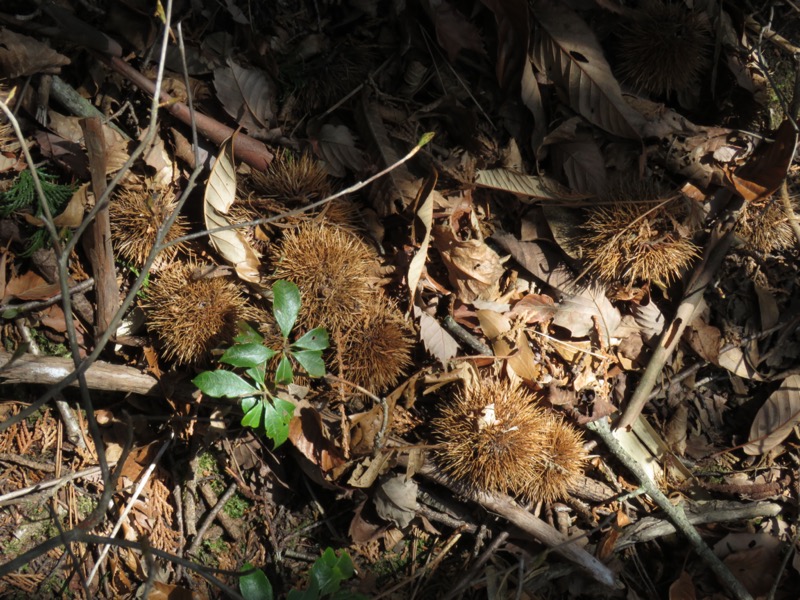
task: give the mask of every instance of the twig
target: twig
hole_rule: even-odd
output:
[[[455,598],[470,586],[486,562],[495,554],[502,544],[506,542],[510,535],[510,531],[503,531],[494,538],[489,545],[471,565],[469,571],[462,576],[459,583],[448,593],[443,598],[443,600],[451,600]]]
[[[493,356],[493,350],[455,321],[451,314],[444,317],[442,324],[445,330],[480,355],[487,356]]]
[[[228,501],[233,495],[237,488],[236,483],[229,485],[224,493],[211,508],[204,518],[193,540],[186,553],[190,555],[195,555],[202,542],[205,535],[215,519]]]
[[[703,296],[706,288],[712,281],[734,239],[733,230],[735,223],[734,219],[726,219],[712,232],[702,261],[696,268],[687,286],[684,296],[670,325],[664,330],[634,393],[631,398],[625,411],[615,427],[621,429],[632,425],[641,412],[651,393],[667,361],[676,347],[687,325],[691,324],[702,305]]]
[[[729,521],[738,521],[759,518],[770,518],[779,515],[782,509],[781,504],[761,502],[757,503],[743,504],[736,502],[712,502],[693,510],[691,506],[686,509],[686,517],[691,525],[710,523],[719,523]],[[646,517],[625,528],[616,545],[614,550],[619,551],[631,545],[649,541],[675,533],[676,529],[674,525],[668,521],[657,517]]]
[[[383,445],[384,439],[389,423],[389,408],[385,398],[377,396],[361,386],[332,374],[326,374],[325,379],[330,383],[342,383],[350,386],[371,399],[377,404],[381,406],[382,412],[382,420],[380,430],[375,434],[373,452],[376,456]]]
[[[18,490],[16,490],[0,496],[0,507],[15,504],[22,498],[30,494],[38,493],[53,488],[57,489],[72,480],[91,476],[99,474],[100,470],[99,466],[95,466],[83,470],[68,474],[56,479],[40,482],[34,485]],[[116,461],[111,461],[108,465],[112,467],[116,465]]]
[[[164,453],[169,446],[174,436],[172,431],[169,438],[164,442],[153,460],[142,475],[140,480],[124,509],[113,528],[110,537],[114,538],[132,509],[142,491],[149,481],[150,477]],[[110,545],[106,544],[101,547],[100,553],[94,565],[87,578],[87,583],[91,584],[100,566],[108,553],[110,549]]]
[[[469,494],[469,498],[481,505],[487,510],[498,514],[532,537],[579,567],[596,581],[611,588],[618,589],[619,585],[613,572],[596,558],[555,529],[520,506],[510,497],[506,495],[476,492]],[[441,485],[452,488],[452,482],[427,462],[417,473]]]
[[[55,465],[33,460],[17,454],[2,452],[4,453],[0,453],[0,461],[13,463],[32,469],[42,471],[49,473],[54,473],[56,469]]]
[[[597,434],[604,442],[609,449],[637,479],[640,484],[652,499],[667,515],[675,526],[690,542],[696,552],[717,576],[734,597],[740,600],[752,600],[752,597],[739,580],[732,574],[728,568],[711,550],[705,543],[695,528],[688,520],[682,507],[674,505],[670,501],[653,482],[638,462],[627,453],[612,432],[607,419],[602,419],[587,423],[587,428]]]

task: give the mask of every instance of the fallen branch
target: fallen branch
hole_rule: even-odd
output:
[[[688,539],[697,554],[704,561],[733,596],[739,600],[752,600],[752,597],[742,584],[704,542],[700,535],[688,519],[681,505],[673,505],[655,484],[637,461],[631,457],[613,434],[607,419],[603,418],[586,424],[587,428],[595,433],[603,440],[607,447],[637,479],[644,490],[651,498],[666,514],[679,532]]]
[[[7,383],[27,383],[47,385],[53,385],[60,382],[75,370],[74,362],[69,358],[23,354],[19,356],[13,356],[8,352],[0,351],[0,379]],[[87,388],[92,389],[116,392],[136,393],[142,395],[163,397],[168,394],[159,380],[152,376],[140,372],[136,368],[99,361],[95,361],[85,373]],[[193,386],[185,384],[172,391],[177,395],[190,396],[194,390]],[[77,388],[78,382],[73,380],[69,385]]]

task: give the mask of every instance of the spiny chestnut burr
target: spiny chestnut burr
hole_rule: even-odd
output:
[[[684,198],[679,195],[672,197],[648,185],[643,184],[628,187],[610,195],[604,203],[587,210],[585,223],[580,227],[577,243],[583,250],[585,260],[590,264],[592,272],[605,282],[618,282],[628,286],[650,282],[665,287],[680,276],[682,272],[699,254],[699,250],[689,237],[689,230],[685,224],[688,214]]]
[[[487,378],[458,394],[442,408],[441,416],[433,421],[433,427],[440,443],[436,450],[436,459],[441,468],[469,491],[482,491],[506,493],[535,500],[551,500],[565,495],[568,487],[582,471],[585,456],[579,433],[561,419],[549,415],[537,405],[535,396],[522,388],[513,386],[510,382]]]
[[[411,364],[411,351],[415,340],[412,330],[400,310],[381,293],[376,293],[372,299],[364,305],[355,323],[342,334],[341,340],[337,342],[344,371],[341,375],[346,379],[361,386],[374,393],[380,393],[395,385],[403,374]]]
[[[181,364],[196,363],[207,357],[211,350],[223,344],[231,344],[238,331],[237,325],[239,321],[254,316],[254,309],[248,305],[239,286],[227,277],[203,277],[199,266],[194,264],[175,264],[159,274],[158,278],[147,288],[147,303],[144,307],[148,314],[147,327],[159,339],[165,359]]]
[[[703,75],[710,69],[713,50],[713,39],[707,15],[689,9],[681,2],[665,2],[654,0],[638,11],[633,18],[621,25],[619,29],[619,65],[618,72],[622,80],[639,91],[658,96],[687,93],[700,84]]]
[[[156,241],[157,233],[176,208],[176,200],[174,194],[169,190],[153,193],[143,187],[138,189],[130,187],[121,189],[114,197],[109,206],[109,215],[111,223],[112,243],[118,256],[138,267],[144,264]],[[186,220],[181,214],[176,219],[164,238],[163,242],[170,242],[186,234],[189,229]],[[165,249],[159,257],[156,268],[171,261],[182,246],[178,244]]]
[[[377,291],[374,285],[378,266],[378,257],[376,252],[356,235],[340,228],[321,223],[307,222],[285,233],[282,242],[274,246],[270,256],[275,267],[274,280],[285,279],[295,282],[301,293],[302,302],[298,322],[303,326],[313,327],[322,324],[333,334],[343,331],[357,322],[364,307],[374,301]]]

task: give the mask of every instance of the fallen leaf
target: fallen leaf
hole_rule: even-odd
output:
[[[478,170],[476,174],[475,185],[480,187],[504,191],[528,198],[539,199],[551,199],[560,200],[575,196],[555,180],[545,176],[535,176],[523,174],[513,170],[504,168]]]
[[[57,284],[49,284],[43,278],[33,271],[29,271],[21,275],[14,276],[7,282],[3,301],[9,300],[15,298],[25,301],[36,300],[45,300],[60,292],[60,286]]]
[[[0,28],[0,71],[4,78],[13,79],[19,77],[27,77],[41,73],[59,73],[61,66],[70,64],[70,59],[52,49],[46,44],[28,36],[19,34],[5,28]]]
[[[408,286],[410,297],[410,304],[414,304],[418,284],[427,260],[427,254],[431,238],[431,229],[434,205],[432,192],[438,178],[434,176],[429,178],[425,185],[420,190],[419,198],[423,200],[417,212],[417,217],[423,228],[423,237],[419,248],[409,264],[407,278]]]
[[[268,132],[273,113],[272,107],[274,92],[274,87],[265,74],[259,70],[243,68],[229,58],[225,67],[221,67],[214,70],[214,84],[219,100],[228,114],[252,135],[263,135]]]
[[[800,423],[800,375],[791,375],[785,379],[777,390],[773,392],[758,412],[751,426],[749,441],[743,448],[744,453],[751,455],[758,455],[766,453],[784,440],[792,431],[795,425]]]
[[[486,300],[495,300],[499,295],[499,281],[505,271],[498,254],[483,241],[475,239],[467,240],[458,239],[450,226],[435,226],[433,230],[433,245],[438,250],[447,269],[450,282],[455,289],[457,297],[464,303],[469,303],[477,299]]]
[[[415,305],[413,308],[415,317],[419,320],[420,337],[427,351],[445,367],[448,361],[458,353],[459,347],[457,342],[439,323],[436,319]]]
[[[670,585],[669,592],[669,600],[696,600],[696,591],[691,576],[686,571],[682,571],[678,579]]]
[[[330,473],[345,462],[342,452],[326,434],[326,429],[318,412],[311,407],[305,406],[295,413],[289,424],[288,438],[299,452],[311,462],[316,465],[325,473]]]
[[[374,499],[376,511],[381,518],[390,521],[400,528],[405,528],[416,515],[418,484],[413,480],[407,480],[405,475],[399,474],[382,480],[376,491]]]
[[[445,51],[451,64],[455,61],[462,50],[473,50],[484,55],[483,43],[478,28],[467,20],[465,16],[450,3],[445,0],[431,0],[429,4],[432,9],[432,15],[438,43]]]
[[[365,169],[366,163],[364,155],[356,146],[355,139],[350,130],[344,125],[323,124],[316,136],[316,144],[320,154],[331,174],[336,177],[344,177],[349,170],[357,172]]]
[[[532,14],[539,26],[534,37],[532,59],[538,70],[547,74],[565,96],[569,106],[588,121],[606,131],[624,138],[638,139],[645,118],[624,101],[618,81],[614,77],[594,33],[578,14],[562,4],[542,0],[534,3]]]
[[[204,199],[204,213],[206,229],[210,229],[231,225],[231,221],[225,216],[236,198],[236,176],[233,158],[233,143],[232,138],[223,143],[218,156],[212,168],[206,187]],[[239,230],[233,229],[210,234],[209,239],[212,245],[228,263],[232,264],[241,279],[252,283],[260,282],[259,268],[260,264],[259,255]]]

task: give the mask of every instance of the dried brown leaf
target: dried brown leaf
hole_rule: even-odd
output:
[[[457,297],[464,303],[469,303],[477,299],[490,301],[499,297],[499,281],[505,271],[498,254],[483,241],[475,239],[467,240],[459,240],[449,226],[438,226],[433,228],[433,245],[439,252],[448,272],[450,283],[455,289]]]
[[[696,591],[691,576],[686,571],[682,571],[678,579],[670,585],[669,592],[669,600],[696,600]]]
[[[204,210],[205,224],[208,230],[231,225],[231,221],[226,216],[236,197],[236,176],[233,158],[233,144],[229,138],[222,146],[209,176],[204,197]],[[245,281],[259,283],[259,255],[239,230],[226,230],[209,235],[210,242],[220,254],[224,260],[233,265],[239,277]]]
[[[619,84],[613,75],[602,49],[593,32],[577,14],[565,6],[548,0],[540,0],[534,4],[533,15],[539,26],[534,37],[532,58],[538,70],[547,74],[565,96],[570,107],[593,124],[615,135],[626,138],[638,139],[645,119],[623,99]]]
[[[338,125],[324,124],[320,129],[317,138],[318,149],[331,174],[337,177],[344,177],[348,169],[356,172],[364,169],[366,162],[364,155],[356,146],[354,137],[350,130],[344,125]]]
[[[777,390],[773,392],[756,415],[751,427],[749,441],[743,448],[744,452],[750,455],[759,455],[767,452],[779,444],[791,433],[794,426],[800,422],[800,375],[791,375],[785,379]]]
[[[264,134],[269,128],[270,121],[273,116],[272,103],[273,105],[274,87],[265,74],[261,70],[245,69],[228,58],[227,66],[214,69],[214,84],[220,101],[227,113],[252,135]]]
[[[543,176],[534,176],[522,174],[509,169],[499,168],[497,169],[486,169],[478,171],[475,183],[477,186],[509,192],[523,197],[539,199],[554,199],[561,200],[570,195],[556,180]]]
[[[431,3],[434,24],[438,43],[445,51],[450,62],[455,62],[460,52],[464,50],[473,50],[479,53],[484,54],[483,45],[478,28],[467,20],[465,16],[450,3],[444,0]]]
[[[414,306],[414,315],[419,321],[420,338],[428,352],[445,366],[447,362],[457,354],[459,347],[456,341],[439,323],[436,319],[416,306]]]
[[[377,514],[382,518],[392,522],[400,528],[405,528],[416,515],[418,484],[413,480],[407,480],[405,475],[399,474],[391,477],[383,479],[376,490],[374,501]]]
[[[434,178],[426,184],[427,192],[422,203],[417,212],[417,217],[423,228],[423,237],[418,250],[409,264],[407,279],[410,297],[410,304],[414,304],[418,284],[427,260],[427,254],[431,239],[433,212],[434,205],[433,186],[435,186],[436,178]]]
[[[18,34],[6,28],[0,28],[0,73],[7,78],[27,77],[40,73],[59,73],[61,66],[70,64],[70,59],[54,50],[45,44],[29,36]]]

